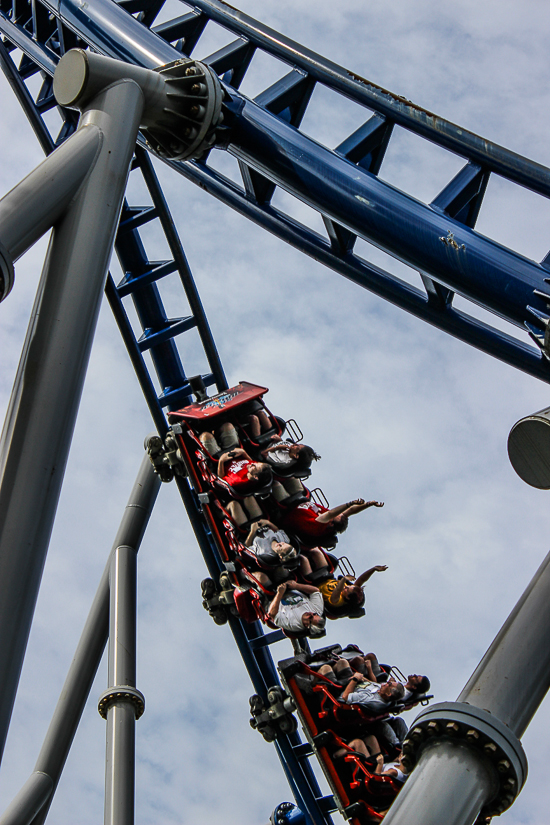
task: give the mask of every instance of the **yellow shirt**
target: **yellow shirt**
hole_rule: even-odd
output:
[[[323,596],[324,601],[331,607],[335,608],[339,607],[343,607],[346,603],[342,592],[340,595],[338,600],[335,604],[330,601],[331,596],[338,585],[338,581],[335,579],[329,579],[319,584],[319,589]]]

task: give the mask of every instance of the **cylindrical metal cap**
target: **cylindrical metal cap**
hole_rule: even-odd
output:
[[[510,432],[508,440],[508,452],[511,464],[520,478],[530,485],[539,489],[550,489],[550,407],[522,419],[515,424]]]

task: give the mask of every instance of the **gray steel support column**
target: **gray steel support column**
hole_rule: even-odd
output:
[[[62,215],[84,179],[92,167],[102,142],[102,135],[97,126],[91,124],[78,130],[0,200],[0,241],[14,262],[49,229],[53,226]]]
[[[509,807],[521,789],[526,773],[526,764],[518,738],[523,734],[550,686],[550,554],[548,554],[455,703],[442,707],[441,723],[432,720],[438,727],[431,744],[426,745],[421,722],[430,712],[422,713],[410,728],[411,751],[417,750],[419,757],[417,766],[385,820],[388,825],[442,825],[471,825],[481,811],[491,803],[495,793],[488,789],[486,775],[488,768],[499,781],[497,808],[499,813]],[[506,737],[495,747],[483,729],[487,722]],[[419,796],[431,799],[429,807],[417,808]],[[459,745],[461,753],[466,748],[472,752],[469,760],[457,756]],[[449,782],[455,795],[454,809],[449,804]],[[466,731],[463,719],[471,725],[471,731]],[[489,759],[495,752],[498,763]],[[469,738],[470,745],[463,743]]]
[[[6,825],[21,825],[32,822],[36,815],[43,807],[52,794],[54,784],[50,776],[42,772],[34,771],[4,813],[1,820]]]
[[[550,552],[541,565],[471,677],[458,697],[458,702],[466,702],[477,707],[488,709],[503,722],[518,738],[522,736],[550,686]]]
[[[117,548],[124,544],[138,551],[155,502],[161,482],[154,472],[149,457],[145,455],[127,504],[96,594],[41,750],[32,775],[0,819],[0,825],[42,825],[45,819],[64,766],[107,641],[109,628],[109,580],[112,558]]]
[[[103,143],[92,171],[62,219],[54,227],[0,442],[0,670],[3,679],[0,694],[0,756],[4,747],[72,435],[128,173],[143,106],[143,92],[134,81],[121,80],[96,96],[83,113],[79,129],[92,125],[103,133]]]
[[[400,822],[409,825],[460,825],[467,822],[473,823],[487,798],[494,790],[494,780],[489,765],[466,745],[451,742],[429,744],[423,751],[415,771],[395,801],[386,817],[385,822]]]
[[[135,688],[136,676],[136,577],[137,571],[135,550],[127,545],[116,548],[111,560],[110,579],[109,683],[109,687],[100,700],[100,712],[107,718],[105,805],[105,825],[134,825],[135,745],[135,722],[144,710],[143,698]]]

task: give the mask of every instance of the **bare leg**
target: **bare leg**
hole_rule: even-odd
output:
[[[284,480],[284,486],[289,495],[293,495],[304,491],[303,485],[299,479],[291,477]]]
[[[363,740],[371,756],[372,755],[377,755],[380,751],[380,747],[377,738],[371,734],[367,734]]]
[[[319,669],[318,673],[332,680],[336,680],[336,675],[331,665],[322,665]]]
[[[316,570],[327,566],[326,558],[323,552],[317,548],[308,549],[307,553],[308,557],[312,563],[312,567]]]
[[[267,414],[264,410],[260,410],[257,414],[261,428],[262,432],[266,432],[272,428],[272,422]]]
[[[303,576],[309,576],[312,572],[312,568],[310,563],[308,559],[304,555],[300,555],[300,571]]]
[[[338,679],[352,679],[353,671],[347,659],[341,658],[336,663],[334,667]]]
[[[382,671],[379,665],[377,657],[374,653],[368,653],[364,656],[365,660],[369,660],[372,668],[373,673],[377,678]]]
[[[262,511],[256,500],[253,495],[245,498],[243,503],[249,515],[249,519],[251,520],[259,518],[262,516]]]
[[[248,520],[240,504],[236,501],[232,501],[227,505],[227,509],[236,525],[240,527],[248,521]]]
[[[368,758],[370,754],[363,740],[357,738],[350,741],[349,746],[355,751],[359,753]],[[341,748],[335,752],[334,756],[336,757],[344,755],[349,752],[345,748]]]
[[[282,502],[289,497],[289,494],[283,486],[279,481],[274,481],[272,487],[272,493],[274,497],[278,502]]]
[[[259,419],[257,415],[251,414],[248,418],[248,423],[249,421],[251,435],[256,439],[261,433],[261,428]]]
[[[272,586],[271,581],[267,575],[259,571],[255,571],[251,573],[252,577],[256,579],[262,586],[268,588]]]

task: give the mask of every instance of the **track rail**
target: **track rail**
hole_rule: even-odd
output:
[[[200,38],[209,20],[221,25],[238,38],[205,59],[220,75],[230,96],[230,125],[225,140],[228,150],[238,157],[243,180],[242,188],[216,170],[208,157],[198,162],[174,163],[170,166],[242,214],[349,279],[458,338],[548,383],[550,367],[540,351],[452,306],[455,292],[527,331],[543,351],[549,315],[550,294],[545,283],[548,262],[535,263],[473,231],[490,174],[496,173],[545,196],[550,192],[550,170],[436,116],[326,60],[218,0],[201,0],[192,10],[158,26],[152,24],[164,4],[158,0],[100,0],[84,8],[73,0],[46,0],[50,16],[36,37],[34,18],[29,12],[15,19],[11,0],[2,0],[0,29],[44,71],[52,73],[62,42],[80,37],[98,51],[142,65],[155,66],[200,48]],[[382,182],[377,176],[395,124],[465,157],[467,164],[428,206]],[[298,131],[316,84],[322,84],[375,113],[334,151],[324,148]],[[286,63],[292,70],[251,102],[237,90],[248,71],[253,71],[253,55],[260,48]],[[353,253],[358,234],[419,271],[419,289]],[[277,184],[321,213],[328,232],[324,237],[271,205]],[[330,176],[339,181],[337,193],[326,184]]]

